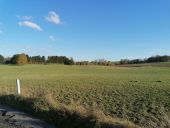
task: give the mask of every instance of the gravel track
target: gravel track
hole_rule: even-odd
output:
[[[55,127],[45,122],[35,118],[23,112],[13,109],[9,107],[0,105],[0,128],[55,128]]]

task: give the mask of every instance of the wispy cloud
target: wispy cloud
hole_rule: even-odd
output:
[[[56,41],[56,38],[52,35],[50,35],[49,38],[51,41]]]
[[[45,20],[52,23],[57,24],[55,25],[61,24],[61,20],[59,15],[53,11],[50,11],[48,15],[48,16],[45,17]]]
[[[55,41],[55,40],[54,36],[50,35],[49,38],[51,41]]]
[[[32,20],[34,18],[31,16],[24,16],[16,15],[17,18],[21,20]]]
[[[42,31],[42,28],[37,24],[33,22],[29,21],[23,21],[18,23],[19,26],[23,26],[27,27],[40,31]]]

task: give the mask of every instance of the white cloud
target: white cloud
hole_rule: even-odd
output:
[[[30,28],[35,29],[39,31],[42,31],[42,28],[37,24],[33,22],[27,21],[22,21],[24,22],[19,22],[18,25],[21,26],[25,26]]]
[[[49,38],[51,41],[56,41],[56,38],[54,36],[50,35]]]
[[[16,15],[17,18],[21,20],[32,20],[34,18],[31,16],[24,16]]]
[[[57,24],[55,25],[61,24],[60,16],[53,11],[52,11],[50,12],[49,12],[48,16],[45,17],[45,20],[52,23]]]

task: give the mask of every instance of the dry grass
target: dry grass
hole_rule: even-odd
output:
[[[56,125],[56,127],[69,128],[140,128],[140,127],[131,122],[124,119],[115,118],[108,115],[106,115],[100,110],[96,108],[90,109],[92,108],[87,109],[80,105],[81,104],[74,103],[70,105],[60,104],[62,103],[57,102],[53,102],[51,98],[52,98],[51,95],[44,95],[43,97],[35,98],[31,98],[13,95],[2,95],[4,96],[0,96],[0,103],[3,104],[9,105],[11,106],[27,112],[39,118]]]

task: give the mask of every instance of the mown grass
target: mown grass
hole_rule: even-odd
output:
[[[157,66],[151,67],[152,66],[136,67],[123,67],[89,66],[75,66],[53,65],[26,65],[22,66],[0,65],[0,83],[1,103],[9,104],[29,112],[57,125],[64,127],[80,127],[84,128],[89,127],[137,127],[137,125],[141,127],[169,127],[170,99],[170,67]],[[15,97],[15,82],[16,78],[20,78],[22,86],[22,93],[21,97]]]

